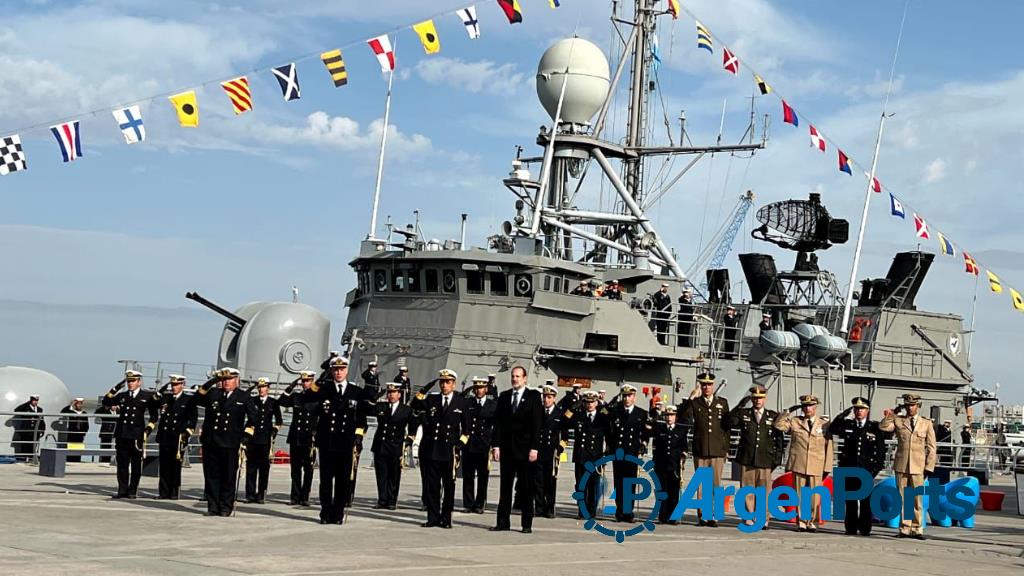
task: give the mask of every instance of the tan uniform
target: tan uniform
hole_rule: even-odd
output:
[[[893,433],[898,441],[892,469],[896,473],[897,487],[902,497],[906,487],[918,488],[924,485],[924,473],[933,471],[936,464],[936,441],[933,421],[919,413],[916,417],[916,424],[910,416],[897,416],[891,413],[880,422],[879,427],[882,431]],[[914,502],[914,520],[903,518],[901,505],[901,517],[900,534],[923,534],[923,507],[922,496],[917,495]]]
[[[829,422],[827,418],[816,416],[808,418],[801,415],[794,418],[791,414],[786,414],[776,420],[774,427],[781,431],[790,433],[790,449],[786,469],[793,473],[795,487],[802,502],[804,488],[814,488],[820,485],[824,474],[831,471],[833,464],[832,443],[825,433]],[[808,519],[798,518],[798,525],[813,529],[815,522],[820,520],[820,499],[815,495],[812,510],[812,517]]]

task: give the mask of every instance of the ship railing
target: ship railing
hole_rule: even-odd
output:
[[[693,304],[694,310],[692,314],[680,314],[675,304],[670,311],[651,310],[641,305],[641,313],[645,315],[650,329],[660,344],[671,348],[674,352],[680,349],[696,349],[702,351],[707,358],[745,358],[750,346],[744,346],[743,329],[744,317],[737,311],[738,324],[735,329],[730,330],[719,320],[724,314],[726,304]]]
[[[900,376],[938,378],[955,375],[955,370],[951,368],[947,369],[943,358],[933,348],[866,340],[851,344],[851,369],[861,371],[881,372]]]

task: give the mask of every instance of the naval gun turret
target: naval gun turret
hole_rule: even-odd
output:
[[[239,369],[246,380],[264,376],[272,381],[291,381],[301,370],[317,370],[321,361],[328,356],[330,321],[320,312],[311,306],[296,302],[255,302],[246,304],[232,312],[194,292],[189,292],[184,296],[210,309],[226,319],[219,345],[217,359],[217,368],[232,367]]]

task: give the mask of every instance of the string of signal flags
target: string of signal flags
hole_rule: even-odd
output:
[[[907,221],[907,214],[911,214],[916,238],[920,240],[930,240],[934,238],[938,245],[940,254],[953,258],[961,253],[964,263],[964,273],[979,278],[983,268],[991,291],[995,294],[1009,293],[1014,309],[1024,313],[1024,298],[1018,290],[1005,284],[998,275],[953,241],[893,191],[882,184],[877,175],[873,177],[867,169],[846,153],[805,115],[798,114],[796,108],[774,90],[772,85],[746,62],[727,46],[723,44],[721,48],[722,56],[722,68],[727,72],[739,77],[742,67],[748,70],[759,93],[763,96],[774,95],[780,101],[783,122],[797,128],[803,123],[807,125],[811,149],[815,149],[821,154],[827,154],[830,142],[836,153],[838,171],[852,177],[855,168],[864,174],[874,193],[887,193],[889,198],[888,209],[890,216]],[[677,0],[666,0],[668,13],[675,19],[685,12],[695,23],[697,49],[704,50],[713,55],[715,51],[715,37],[696,15]]]
[[[22,133],[48,129],[56,140],[64,164],[83,157],[81,119],[62,119],[27,127],[0,138],[0,176],[27,170],[27,157],[21,138]],[[470,5],[411,25],[400,27],[365,41],[381,66],[382,73],[393,73],[397,64],[394,50],[391,43],[391,35],[410,28],[417,36],[425,53],[430,55],[439,53],[442,45],[433,19],[454,14],[459,18],[471,41],[481,37],[480,23],[475,5]],[[257,68],[246,74],[220,81],[204,82],[199,87],[219,82],[236,116],[253,111],[254,106],[253,97],[248,78],[254,74],[271,73],[278,83],[284,102],[299,100],[301,96],[297,63],[314,58],[316,55],[308,55],[279,66]],[[161,94],[142,98],[129,105],[112,106],[78,115],[82,117],[109,111],[128,145],[146,141],[146,128],[143,118],[142,105],[155,102],[165,95]],[[180,127],[198,128],[200,120],[199,103],[195,88],[172,93],[166,97],[174,108]],[[348,84],[348,75],[342,50],[350,48],[359,42],[354,42],[318,55],[336,88]],[[523,23],[523,13],[519,0],[495,0],[510,24]],[[546,0],[552,9],[560,8],[562,0]]]

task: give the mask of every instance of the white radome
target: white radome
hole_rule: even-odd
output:
[[[561,115],[562,123],[587,124],[600,109],[608,92],[610,84],[610,74],[608,61],[599,47],[589,41],[578,38],[570,38],[557,41],[541,57],[536,78],[538,97],[548,114],[554,119],[563,83],[568,75]]]

